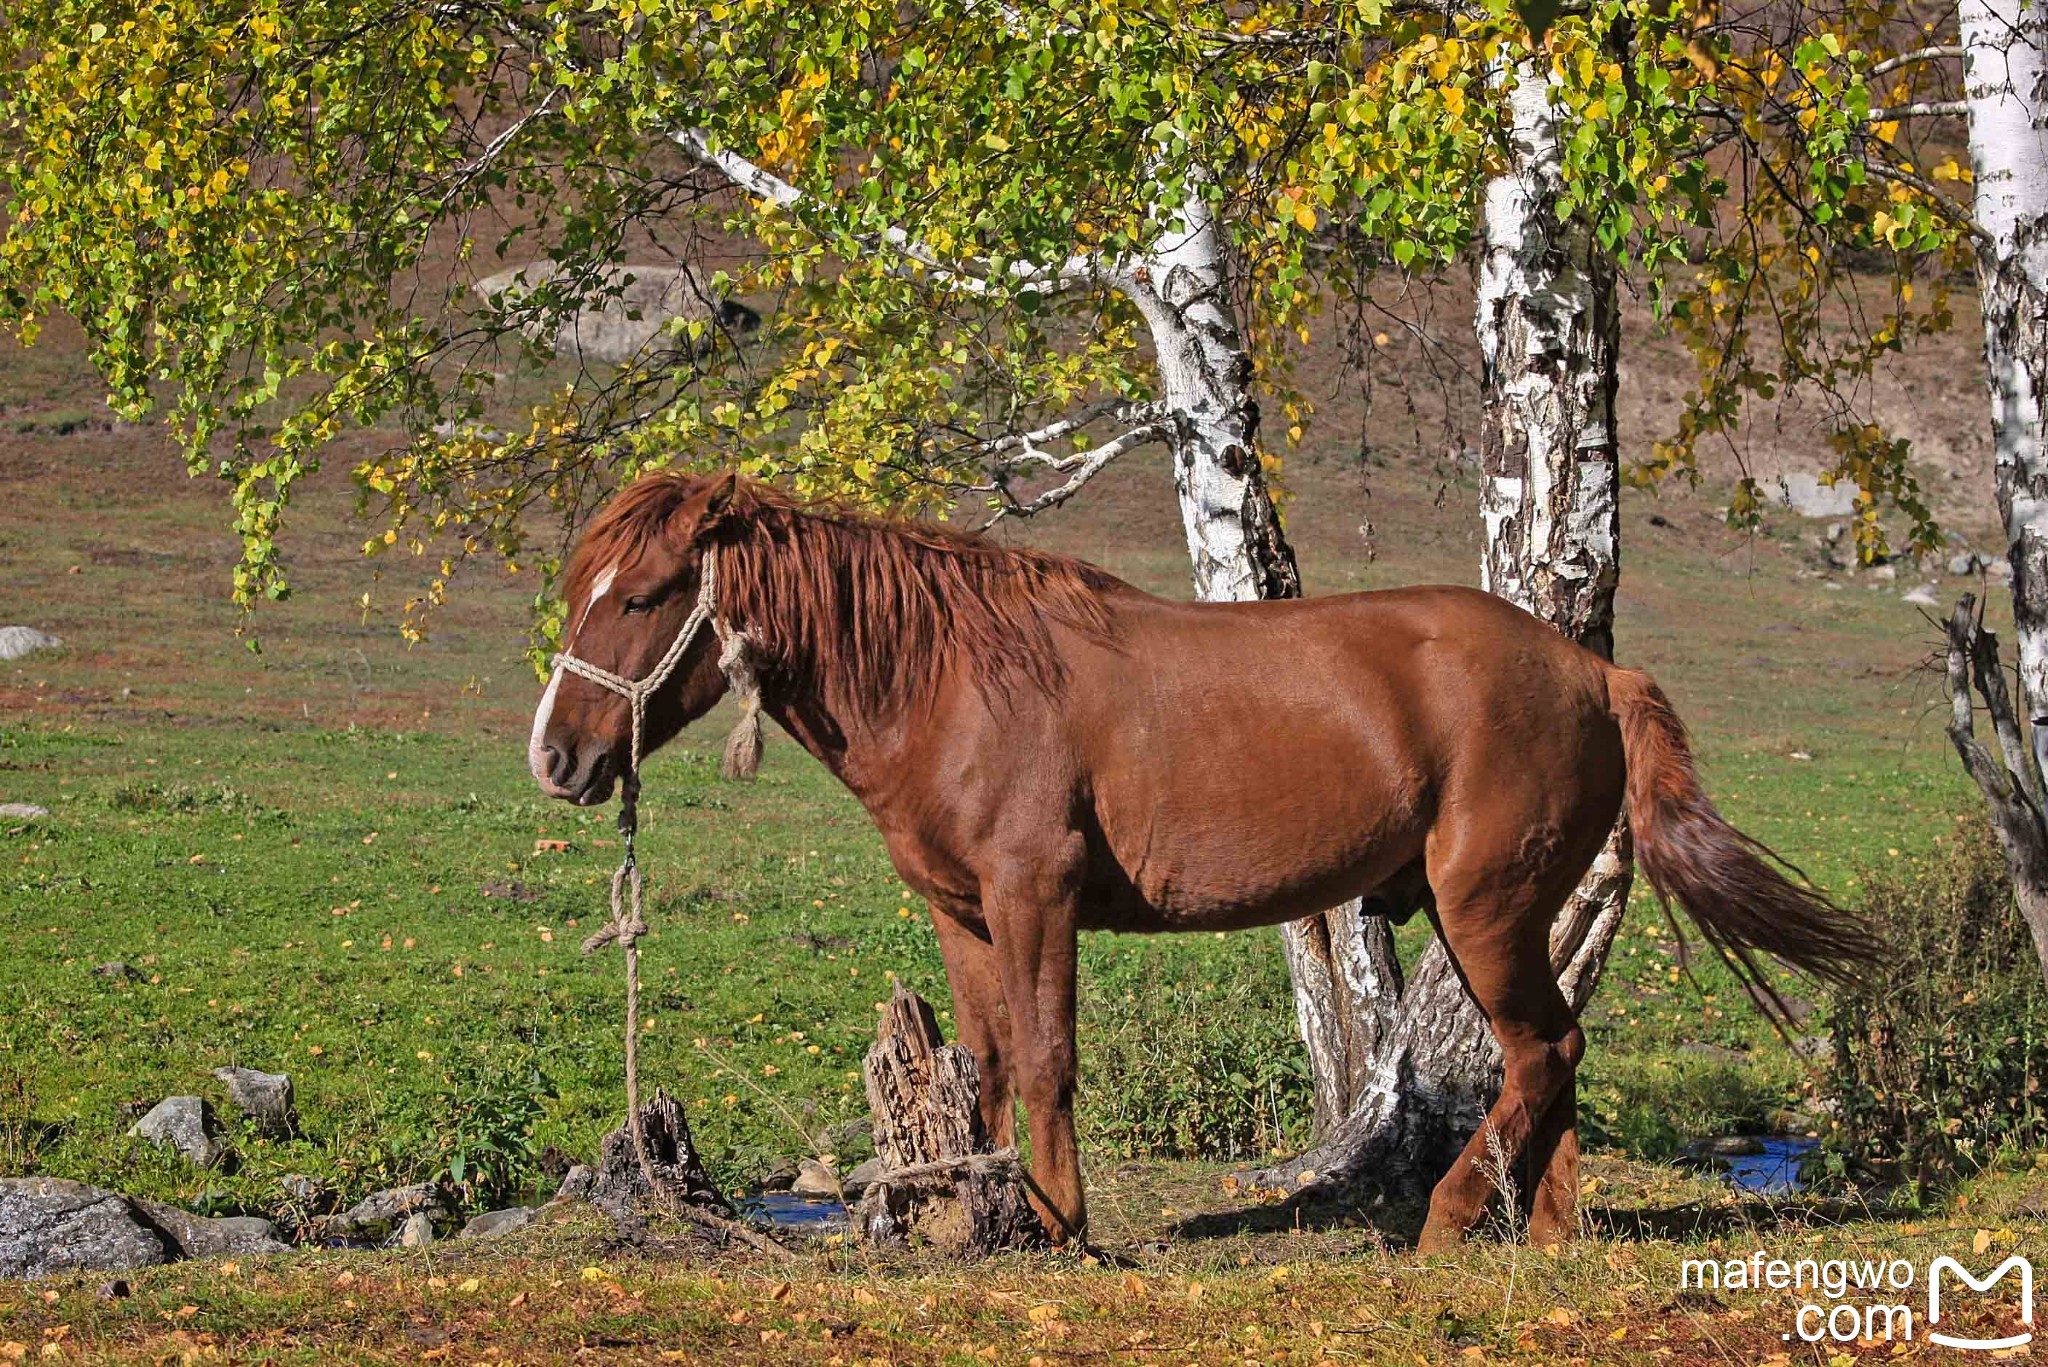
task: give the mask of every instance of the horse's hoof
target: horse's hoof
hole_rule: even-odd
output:
[[[1417,1252],[1425,1257],[1454,1253],[1464,1242],[1463,1232],[1455,1227],[1430,1221],[1426,1224],[1418,1239]]]

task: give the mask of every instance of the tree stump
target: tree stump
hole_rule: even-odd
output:
[[[730,1208],[709,1177],[694,1143],[682,1105],[659,1089],[653,1099],[641,1106],[641,1119],[650,1165],[668,1191],[681,1199],[722,1210]],[[629,1121],[606,1135],[601,1142],[600,1155],[587,1192],[580,1193],[593,1202],[614,1204],[631,1209],[652,1195],[635,1150]]]
[[[864,1071],[877,1151],[885,1170],[863,1191],[852,1222],[860,1237],[877,1244],[904,1245],[916,1240],[953,1255],[975,1256],[1045,1243],[1046,1233],[1027,1200],[1021,1170],[1012,1151],[995,1152],[981,1118],[978,1066],[963,1046],[945,1044],[930,1005],[898,984],[881,1017],[877,1042],[866,1055]]]

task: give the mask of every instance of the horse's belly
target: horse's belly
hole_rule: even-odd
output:
[[[1320,912],[1350,899],[1368,895],[1421,854],[1423,832],[1386,821],[1347,831],[1283,830],[1271,826],[1210,836],[1198,843],[1178,838],[1163,848],[1155,840],[1145,850],[1114,854],[1082,912],[1088,928],[1148,932],[1230,930],[1283,922]]]

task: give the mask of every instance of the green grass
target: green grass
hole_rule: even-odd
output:
[[[217,1208],[276,1206],[279,1176],[312,1173],[350,1194],[438,1172],[491,1143],[515,1151],[503,1185],[531,1189],[541,1148],[587,1158],[622,1107],[617,957],[582,957],[617,852],[608,816],[541,800],[524,771],[523,740],[537,686],[522,654],[530,575],[468,582],[426,646],[404,650],[391,624],[419,576],[409,560],[363,562],[346,487],[322,475],[294,508],[296,598],[244,622],[224,600],[232,548],[222,496],[133,433],[13,433],[0,424],[0,483],[31,516],[0,520],[1,615],[64,635],[66,651],[0,666],[0,800],[44,803],[52,819],[0,830],[0,1163]],[[1096,1232],[1139,1263],[1140,1293],[1116,1270],[1028,1256],[968,1274],[841,1249],[815,1254],[786,1280],[661,1267],[575,1229],[506,1250],[303,1258],[259,1269],[174,1268],[137,1279],[134,1300],[103,1304],[86,1281],[62,1282],[55,1301],[0,1287],[0,1339],[109,1362],[219,1353],[264,1361],[555,1361],[600,1351],[649,1362],[681,1346],[719,1360],[1015,1361],[1135,1352],[1140,1328],[1192,1360],[1500,1357],[1635,1361],[1667,1346],[1679,1360],[1758,1360],[1785,1348],[1770,1312],[1674,1302],[1672,1265],[1685,1250],[1805,1247],[1824,1233],[1848,1246],[1959,1251],[1976,1223],[2002,1224],[2038,1179],[2009,1171],[1966,1190],[1944,1223],[1921,1228],[1823,1203],[1747,1204],[1667,1161],[1699,1134],[1815,1124],[1817,1082],[1710,961],[1679,972],[1676,940],[1641,891],[1587,1022],[1582,1104],[1594,1240],[1559,1260],[1485,1247],[1444,1265],[1386,1254],[1367,1210],[1308,1225],[1220,1185],[1233,1166],[1301,1141],[1307,1107],[1284,970],[1273,932],[1149,939],[1092,935],[1084,945],[1081,1116]],[[752,787],[715,778],[716,716],[650,764],[642,819],[653,896],[643,1075],[681,1096],[721,1179],[741,1184],[774,1158],[823,1146],[857,1157],[839,1124],[863,1112],[855,1073],[892,975],[946,1006],[936,942],[858,806],[817,766],[777,736]],[[1743,538],[1700,501],[1629,494],[1619,635],[1623,660],[1654,671],[1693,727],[1709,786],[1731,816],[1852,903],[1870,871],[1923,859],[1970,803],[1919,667],[1935,631],[1865,574],[1828,589],[1795,520]],[[1422,461],[1375,468],[1369,499],[1355,463],[1325,448],[1291,462],[1289,525],[1314,592],[1474,577],[1476,496]],[[210,1071],[229,1062],[292,1073],[304,1131],[289,1142],[236,1134],[236,1167],[202,1175],[125,1137],[136,1111],[172,1092],[224,1097]],[[1185,592],[1185,562],[1163,468],[1138,459],[1100,479],[1080,506],[1030,533],[1161,592]],[[51,410],[87,407],[77,378],[43,354],[2,381]],[[1367,512],[1381,529],[1376,560],[1355,532]],[[118,958],[142,977],[111,982],[91,970]],[[1058,1303],[1064,1332],[1028,1312]],[[539,1191],[475,1191],[476,1204]]]

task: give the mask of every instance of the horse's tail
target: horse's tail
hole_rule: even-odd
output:
[[[1880,944],[1866,923],[1810,886],[1795,883],[1777,868],[1786,862],[1759,842],[1735,829],[1721,816],[1700,786],[1686,730],[1664,694],[1646,673],[1611,667],[1606,677],[1610,707],[1621,729],[1627,769],[1627,801],[1638,861],[1666,910],[1676,900],[1767,1013],[1784,1016],[1784,1006],[1754,956],[1759,950],[1816,979],[1835,984],[1853,984],[1880,955]]]

